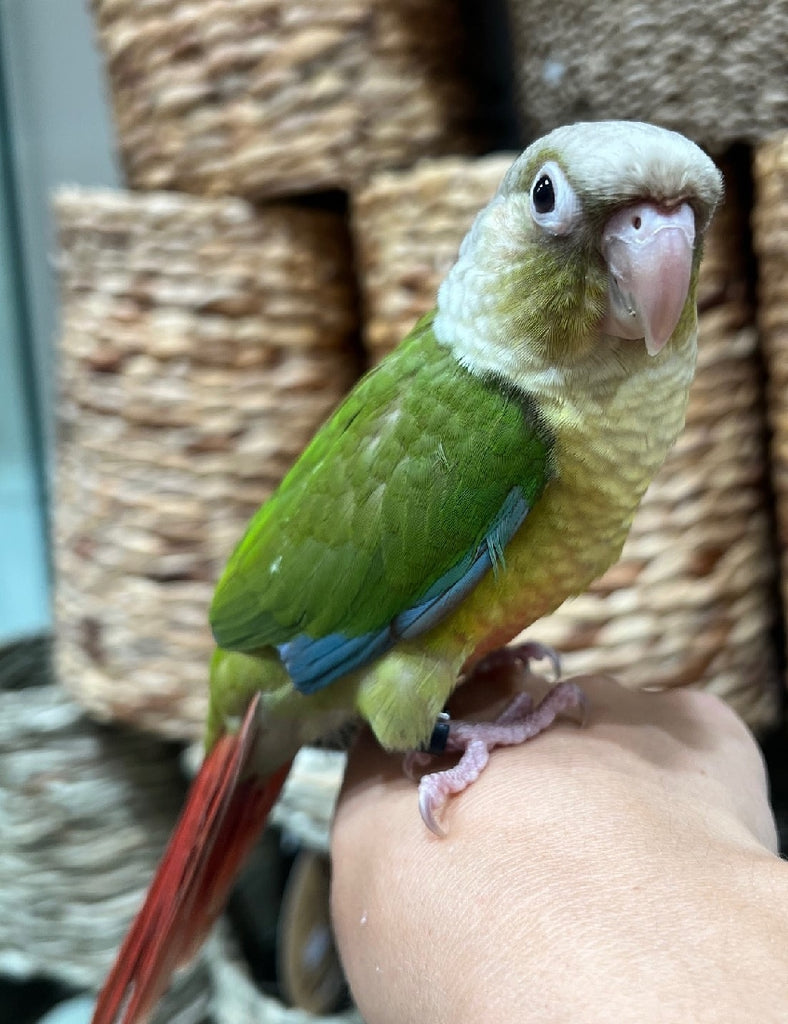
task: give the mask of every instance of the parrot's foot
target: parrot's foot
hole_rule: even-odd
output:
[[[494,722],[449,722],[442,727],[446,736],[444,750],[448,752],[462,752],[458,765],[446,770],[424,775],[419,782],[419,804],[421,815],[428,828],[438,836],[444,836],[445,832],[437,822],[437,815],[444,807],[449,797],[462,791],[475,781],[489,760],[490,752],[497,746],[518,745],[536,736],[550,726],[559,715],[570,713],[574,718],[580,713],[582,723],[587,707],[587,699],[579,686],[568,681],[555,685],[535,709],[531,697],[526,693],[520,693]],[[415,753],[406,758],[406,769],[411,773],[430,757],[424,753]]]

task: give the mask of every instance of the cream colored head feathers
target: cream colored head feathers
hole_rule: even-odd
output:
[[[531,145],[512,165],[493,200],[478,216],[439,292],[436,334],[472,371],[502,375],[522,387],[545,374],[586,372],[611,360],[600,360],[600,346],[613,347],[625,362],[656,356],[687,340],[695,329],[695,287],[704,231],[722,194],[721,176],[712,161],[694,144],[675,132],[639,122],[601,122],[564,125]]]

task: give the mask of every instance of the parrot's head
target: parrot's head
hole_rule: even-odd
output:
[[[644,123],[616,121],[562,126],[531,145],[512,165],[491,203],[482,211],[460,249],[460,257],[440,290],[435,329],[470,367],[496,368],[511,378],[550,367],[584,366],[615,351],[658,358],[696,332],[695,294],[704,233],[722,193],[722,177],[710,158],[694,143],[674,132]]]

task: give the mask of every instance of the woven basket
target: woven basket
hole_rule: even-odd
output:
[[[169,736],[195,736],[204,718],[210,641],[206,614],[216,578],[252,513],[266,497],[356,376],[352,345],[357,329],[348,245],[341,218],[325,212],[273,207],[257,213],[240,200],[207,200],[172,195],[73,191],[60,193],[55,206],[60,229],[63,318],[60,350],[59,461],[54,523],[58,675],[95,715],[131,721]]]
[[[55,685],[36,685],[0,693],[0,972],[16,978],[49,977],[75,987],[95,991],[102,984],[133,913],[137,909],[175,817],[183,791],[176,751],[168,744],[124,730],[96,725]],[[179,976],[151,1022],[197,1024],[205,1020],[212,986],[203,957],[195,966]]]
[[[408,165],[421,155],[476,151],[472,141],[473,103],[460,71],[462,41],[457,7],[449,0],[337,0],[331,4],[315,0],[92,0],[101,46],[105,54],[122,161],[129,185],[142,189],[174,189],[201,194],[233,194],[250,198],[347,187],[375,169]]]
[[[160,739],[121,727],[96,724],[61,688],[50,681],[49,643],[38,641],[0,651],[0,974],[22,981],[41,977],[94,993],[102,984],[129,925],[140,904],[181,805],[186,786],[178,749]],[[355,1011],[328,1018],[286,1006],[276,997],[262,993],[251,979],[227,920],[221,920],[191,968],[179,971],[152,1017],[151,1024],[352,1024],[361,1024]],[[290,898],[281,907],[281,879],[285,861],[273,833],[254,850],[255,886],[249,894],[242,884],[234,893],[234,905],[254,894],[246,912],[257,920],[269,918],[291,934],[291,975],[321,981],[330,969],[336,977],[323,985],[326,1003],[342,982],[329,937],[315,947],[310,929],[316,923],[326,928],[329,912],[327,894],[319,888],[313,900],[307,891],[293,900],[295,876],[288,883]],[[290,836],[302,835],[302,818],[314,823],[307,831],[307,839],[319,833],[319,848],[327,849],[328,818],[341,782],[341,754],[306,749],[299,757],[284,800]]]
[[[788,65],[788,7],[783,0],[627,0],[614,4],[606,0],[509,0],[520,114],[529,134],[539,135],[565,122],[611,118],[625,118],[652,121],[677,130],[721,154],[734,142],[757,140],[788,123]]]
[[[364,311],[363,341],[371,361],[377,362],[402,340],[420,316],[434,304],[438,286],[456,259],[459,243],[482,205],[493,195],[516,154],[497,154],[473,161],[461,158],[448,158],[438,161],[424,161],[408,172],[378,173],[352,197],[352,223],[359,262]]]
[[[701,337],[699,367],[692,391],[686,430],[644,499],[620,561],[591,591],[530,628],[528,634],[555,645],[564,655],[565,672],[610,671],[631,687],[699,684],[727,698],[753,727],[770,725],[776,713],[775,656],[771,633],[775,618],[773,553],[770,547],[763,404],[756,354],[757,339],[747,295],[746,244],[736,177],[731,168],[728,184],[729,200],[714,220],[700,277]],[[354,204],[355,229],[364,258],[365,334],[376,353],[396,342],[415,318],[434,304],[436,283],[478,209],[490,198],[507,162],[467,162],[464,175],[457,161],[435,161],[408,172],[376,176]],[[458,203],[452,236],[451,191],[458,179],[477,189],[474,203],[466,193]],[[424,261],[433,224],[440,267]],[[386,318],[399,319],[396,330],[387,331]]]
[[[754,164],[756,199],[753,220],[754,244],[758,261],[758,306],[759,322],[768,377],[767,385],[770,422],[772,431],[771,466],[776,502],[776,511],[781,563],[781,578],[784,609],[788,609],[788,132],[784,132],[756,148]]]

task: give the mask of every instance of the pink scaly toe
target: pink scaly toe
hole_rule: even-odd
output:
[[[588,704],[584,693],[575,683],[563,682],[555,685],[535,709],[529,694],[519,693],[494,722],[450,722],[444,750],[448,752],[461,752],[460,760],[454,767],[422,776],[419,786],[419,804],[421,815],[428,828],[438,836],[446,835],[437,820],[449,797],[462,791],[475,781],[488,762],[491,751],[498,746],[518,745],[538,735],[550,726],[558,716],[567,713],[580,714],[584,720]],[[421,763],[421,757],[410,762],[411,768]]]

